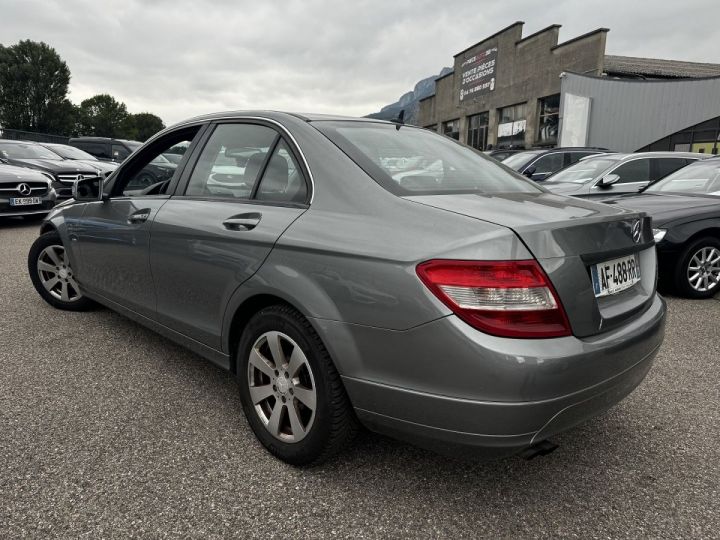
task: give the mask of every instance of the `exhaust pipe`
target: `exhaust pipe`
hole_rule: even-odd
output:
[[[549,454],[555,451],[559,446],[553,443],[548,440],[543,440],[529,447],[521,452],[520,456],[527,460],[531,460],[539,456],[544,456]]]

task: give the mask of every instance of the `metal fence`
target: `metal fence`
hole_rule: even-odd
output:
[[[16,140],[20,140],[40,142],[53,143],[67,144],[69,138],[64,136],[26,131],[10,129],[0,129],[0,138]]]

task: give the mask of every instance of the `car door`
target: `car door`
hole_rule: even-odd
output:
[[[202,126],[191,126],[171,133],[154,142],[122,166],[114,175],[105,189],[105,198],[101,201],[86,203],[83,212],[71,239],[78,246],[79,265],[76,269],[76,274],[81,286],[89,292],[98,294],[147,317],[155,317],[155,297],[154,284],[150,273],[149,246],[152,223],[159,209],[169,200],[170,194],[177,184],[179,176],[153,188],[139,191],[129,188],[143,167],[158,154],[180,141],[193,139],[198,133]]]
[[[604,178],[611,174],[616,174],[619,178],[616,182],[608,186],[600,186],[599,179],[589,191],[589,197],[606,197],[626,193],[636,193],[649,184],[651,177],[651,158],[636,158],[624,162],[614,168],[607,171],[603,176]]]
[[[207,135],[202,149],[198,149],[194,167],[183,178],[184,188],[171,198],[157,213],[150,242],[150,264],[157,294],[157,316],[159,322],[212,348],[221,350],[221,335],[225,310],[232,294],[260,268],[280,236],[307,208],[309,189],[304,171],[300,168],[296,153],[281,130],[271,124],[251,120],[217,123]]]

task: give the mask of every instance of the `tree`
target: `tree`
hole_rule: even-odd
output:
[[[125,104],[116,100],[111,96],[107,94],[100,94],[92,97],[81,102],[79,110],[79,132],[83,135],[90,136],[113,137],[119,137],[123,135],[123,127],[128,117],[128,112]]]
[[[67,95],[70,78],[69,68],[54,49],[45,43],[25,40],[9,47],[0,46],[0,125],[9,129],[36,131],[65,132],[69,125],[68,116],[71,110],[68,106]],[[57,111],[63,111],[59,116]]]
[[[166,128],[161,118],[149,112],[131,114],[128,118],[128,129],[125,135],[128,138],[144,142],[156,133]]]

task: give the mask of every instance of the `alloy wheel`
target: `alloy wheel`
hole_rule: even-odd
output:
[[[287,443],[294,443],[303,439],[309,432],[314,422],[317,403],[317,391],[312,371],[307,358],[300,346],[287,335],[281,332],[271,331],[263,334],[256,340],[250,351],[248,366],[248,383],[250,396],[255,411],[265,427],[275,438]]]
[[[74,277],[73,272],[66,255],[64,247],[60,245],[52,245],[43,249],[38,257],[37,264],[37,268],[40,280],[47,292],[55,298],[64,302],[74,302],[82,298],[79,287]]]
[[[716,287],[720,281],[720,249],[710,246],[706,246],[701,248],[694,253],[690,259],[687,270],[687,278],[690,285],[693,289],[699,292],[706,292]]]

